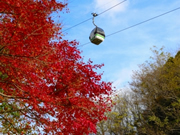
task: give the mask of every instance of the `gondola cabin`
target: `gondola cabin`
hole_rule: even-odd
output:
[[[89,38],[91,42],[95,44],[95,45],[99,45],[100,43],[104,41],[105,37],[105,34],[104,30],[98,27],[97,27],[93,29],[91,33]]]

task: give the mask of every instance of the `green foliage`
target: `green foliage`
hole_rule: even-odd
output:
[[[21,118],[21,111],[19,111],[23,108],[21,108],[19,103],[14,99],[10,99],[3,93],[5,93],[3,89],[1,87],[0,90],[0,133],[7,134],[7,133],[14,134],[32,134],[32,135],[36,133],[33,133],[31,127],[29,123],[28,124],[22,116]],[[7,74],[2,74],[4,73],[0,72],[0,80],[3,81],[8,78]]]
[[[8,75],[6,74],[2,74],[4,73],[0,72],[0,79],[3,80],[7,79],[8,77]]]
[[[114,105],[111,112],[107,112],[107,121],[101,121],[98,126],[98,134],[103,135],[107,132],[111,134],[120,135],[132,135],[136,134],[141,135],[180,135],[180,50],[173,58],[169,53],[163,52],[163,48],[158,49],[156,48],[153,50],[152,48],[153,55],[150,59],[140,66],[140,70],[134,72],[133,79],[130,85],[132,91],[128,94],[124,94],[113,97],[113,101]]]
[[[27,123],[23,117],[21,117],[21,114],[19,106],[14,102],[13,101],[9,101],[9,103],[6,99],[5,101],[0,103],[0,122],[1,132],[4,134],[8,133],[15,134],[23,134],[21,133],[26,134],[24,133],[29,134],[29,133],[33,134],[29,124]]]
[[[98,127],[98,135],[105,135],[105,133],[108,133],[118,135],[125,135],[130,134],[128,135],[133,135],[135,134],[134,127],[131,125],[133,124],[132,117],[132,109],[133,109],[131,105],[131,100],[130,95],[126,94],[122,94],[124,95],[118,95],[112,98],[114,104],[111,111],[106,112],[107,119],[106,121],[102,121],[98,124],[97,129]]]
[[[133,80],[131,84],[131,88],[135,94],[139,96],[139,100],[138,102],[141,106],[140,112],[142,116],[138,120],[138,126],[136,123],[138,134],[142,134],[149,135],[149,134],[156,135],[176,135],[180,134],[180,101],[179,103],[180,97],[180,69],[179,71],[180,63],[180,51],[173,59],[168,53],[164,53],[162,48],[159,51],[153,50],[155,57],[152,57],[152,61],[148,62],[140,66],[140,71],[135,72]]]

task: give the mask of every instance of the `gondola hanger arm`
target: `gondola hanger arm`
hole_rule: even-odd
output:
[[[94,18],[99,15],[95,13],[92,13],[93,17],[93,23],[97,28],[97,26],[94,22]]]

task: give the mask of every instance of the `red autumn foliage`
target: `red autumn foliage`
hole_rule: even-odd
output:
[[[75,40],[70,42],[61,38],[61,26],[54,23],[50,15],[55,11],[61,10],[66,7],[66,4],[52,0],[0,0],[0,72],[8,76],[7,78],[0,80],[0,87],[4,92],[0,94],[5,99],[12,99],[19,104],[21,116],[38,127],[41,127],[39,133],[50,134],[76,134],[78,135],[86,133],[96,132],[95,124],[104,118],[104,113],[107,108],[105,101],[102,96],[103,94],[108,95],[111,91],[111,83],[108,83],[101,81],[101,75],[98,75],[94,70],[103,66],[104,65],[92,65],[91,61],[84,63],[80,55],[80,51],[76,48],[78,44]],[[51,40],[56,38],[56,41]]]

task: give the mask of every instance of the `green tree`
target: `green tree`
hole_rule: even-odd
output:
[[[130,135],[134,135],[135,133],[135,131],[133,125],[133,117],[132,113],[133,109],[132,102],[132,97],[131,93],[122,93],[124,94],[119,94],[115,96],[112,97],[113,106],[111,111],[106,112],[107,119],[106,121],[104,120],[99,123],[97,127],[98,129],[98,134],[101,135],[105,135],[105,133],[109,133],[111,135],[125,135],[129,134]]]
[[[133,91],[138,99],[136,102],[140,108],[137,116],[141,116],[135,119],[134,125],[137,129],[138,135],[176,135],[180,134],[180,69],[179,71],[180,63],[180,53],[179,51],[175,57],[170,57],[170,53],[164,53],[162,48],[158,51],[153,49],[154,55],[150,60],[140,66],[140,70],[135,72],[134,71],[133,81],[130,83],[132,91]]]

